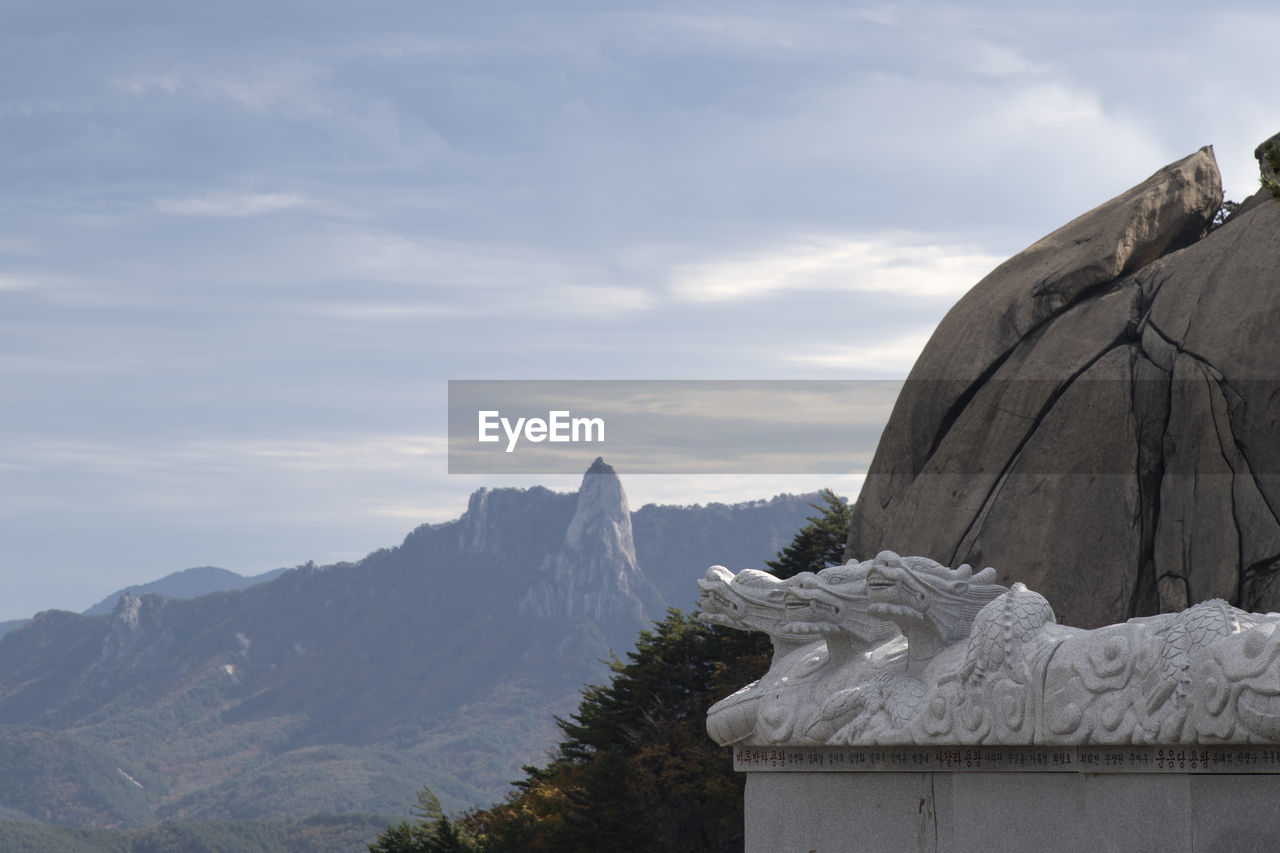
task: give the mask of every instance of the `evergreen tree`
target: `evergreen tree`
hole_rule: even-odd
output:
[[[850,510],[845,500],[829,489],[823,489],[820,493],[824,506],[811,502],[810,506],[819,511],[819,515],[808,517],[809,524],[798,533],[792,543],[784,548],[774,560],[766,561],[766,565],[777,577],[785,579],[803,571],[818,571],[828,566],[843,564],[845,560],[845,551],[849,533]]]
[[[422,849],[423,853],[463,853],[474,848],[465,843],[459,830],[447,817],[442,815],[434,824],[434,828]]]
[[[377,840],[369,845],[370,853],[413,853],[417,850],[414,829],[406,819],[395,825],[390,826],[377,836]]]
[[[742,844],[741,798],[744,779],[733,772],[730,752],[711,741],[704,728],[707,707],[760,675],[768,666],[768,651],[756,649],[746,633],[706,626],[674,609],[653,630],[642,632],[626,663],[614,659],[611,683],[587,688],[576,715],[557,721],[565,735],[554,761],[545,768],[525,768],[527,776],[505,803],[466,815],[461,821],[483,851],[592,851],[739,850]]]
[[[420,824],[428,824],[439,820],[444,817],[439,800],[428,786],[424,786],[418,793],[415,806],[411,807],[411,812],[418,820]]]
[[[417,821],[411,825],[407,820],[388,827],[384,832],[380,833],[374,843],[368,845],[370,853],[464,853],[475,848],[467,844],[457,827],[442,812],[438,798],[425,785],[418,794],[417,803],[411,810]]]

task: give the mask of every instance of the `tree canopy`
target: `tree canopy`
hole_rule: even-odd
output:
[[[845,563],[845,551],[849,530],[849,508],[847,502],[830,489],[824,489],[819,493],[823,504],[810,503],[819,514],[807,518],[808,524],[798,532],[791,544],[783,548],[774,560],[765,561],[771,572],[780,578],[789,578],[802,571],[818,571],[828,566]]]

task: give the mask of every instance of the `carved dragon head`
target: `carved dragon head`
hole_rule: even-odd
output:
[[[893,621],[906,632],[922,625],[931,628],[943,643],[952,643],[967,637],[976,614],[989,602],[1008,590],[995,582],[996,572],[991,566],[975,574],[967,563],[953,570],[925,557],[903,557],[891,551],[882,551],[872,560],[866,576],[869,614]]]
[[[817,573],[804,572],[796,575],[788,586],[785,601],[789,629],[796,632],[806,631],[827,634],[846,633],[862,645],[890,638],[898,633],[897,626],[869,614],[866,578],[871,561],[851,561],[843,565],[826,568]]]
[[[713,565],[706,570],[703,578],[697,581],[699,592],[699,612],[696,617],[705,622],[745,630],[745,626],[740,625],[737,621],[735,614],[740,605],[735,598],[729,597],[728,588],[734,577],[734,573],[721,565]]]
[[[790,640],[817,640],[817,634],[809,630],[794,631],[787,625],[788,619],[785,608],[785,597],[789,582],[763,571],[746,569],[735,574],[723,566],[711,566],[698,583],[700,594],[698,619],[708,623],[743,630],[764,632],[775,638]]]

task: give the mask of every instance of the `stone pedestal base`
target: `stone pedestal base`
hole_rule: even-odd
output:
[[[814,772],[748,772],[745,806],[746,853],[895,853],[995,853],[999,851],[1084,851],[1088,853],[1144,851],[1229,851],[1243,853],[1280,850],[1280,775],[1196,775],[980,772]]]

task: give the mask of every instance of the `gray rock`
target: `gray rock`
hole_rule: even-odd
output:
[[[910,374],[885,430],[852,517],[848,556],[862,558],[886,549],[925,555],[948,565],[993,565],[1046,594],[1066,624],[1091,627],[1221,597],[1250,611],[1280,608],[1280,361],[1280,204],[1263,192],[1246,201],[1224,226],[1204,235],[1223,197],[1211,149],[1204,148],[1065,226],[1002,265],[965,295],[943,320]]]
[[[880,442],[871,472],[863,490],[864,502],[884,505],[921,471],[958,410],[1015,348],[1043,324],[1090,294],[1167,253],[1196,241],[1222,203],[1221,183],[1211,149],[1207,147],[1160,170],[1144,182],[1058,229],[995,269],[964,296],[946,315],[907,378],[909,405],[898,405]],[[856,543],[882,539],[871,513],[857,516]]]
[[[972,565],[991,565],[1001,568],[1000,583],[1016,576],[1051,600],[1061,622],[1076,625],[1113,621],[1109,615],[1124,611],[1137,579],[1136,563],[1141,551],[1140,487],[1137,474],[1138,442],[1137,426],[1129,418],[1131,352],[1125,347],[1115,347],[1096,360],[1063,390],[1027,437],[1023,447],[958,548]],[[1116,428],[1099,434],[1080,428],[1083,424],[1114,424]],[[1123,459],[1125,469],[1113,463]]]
[[[1160,511],[1156,528],[1153,558],[1162,611],[1173,612],[1211,598],[1235,599],[1238,582],[1238,532],[1232,510],[1233,472],[1228,455],[1235,453],[1229,437],[1219,434],[1218,424],[1227,421],[1220,374],[1196,358],[1179,353],[1172,374],[1169,421],[1164,436],[1164,474],[1160,489]]]

